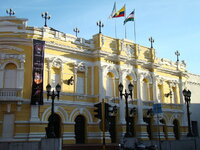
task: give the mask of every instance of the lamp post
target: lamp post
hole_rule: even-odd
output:
[[[178,50],[175,52],[175,54],[177,57],[177,62],[179,62],[179,58],[180,54]]]
[[[99,22],[98,20],[97,25],[99,28],[99,34],[101,34],[101,28],[105,27],[104,26],[104,25],[100,20]]]
[[[46,19],[45,20],[45,25],[43,26],[47,27],[47,18],[48,20],[52,17],[49,15],[48,16],[48,12],[45,12],[41,14],[42,18]]]
[[[76,33],[76,38],[77,36],[77,35],[80,31],[77,27],[72,30]]]
[[[193,135],[191,128],[190,119],[189,105],[191,100],[191,91],[189,90],[184,89],[183,91],[184,99],[185,97],[185,102],[187,106],[187,112],[188,126],[188,132],[187,136],[190,137],[194,136]]]
[[[133,84],[130,83],[128,86],[129,92],[128,94],[125,88],[125,93],[122,93],[123,89],[123,86],[121,82],[118,87],[119,89],[121,100],[123,95],[125,97],[126,109],[126,130],[125,137],[131,137],[132,136],[130,132],[130,128],[129,125],[130,127],[129,122],[130,122],[129,119],[129,113],[128,110],[129,112],[128,107],[128,95],[129,97],[129,94],[132,99]]]
[[[56,91],[57,93],[54,92],[54,89],[51,93],[51,86],[49,83],[46,87],[47,95],[47,101],[49,98],[49,96],[51,96],[52,102],[51,110],[51,114],[48,121],[49,121],[48,126],[47,128],[46,126],[46,132],[47,138],[56,138],[55,130],[54,127],[55,129],[54,123],[55,125],[55,120],[54,115],[55,117],[54,112],[54,101],[57,96],[57,99],[59,99],[61,87],[58,83],[56,86]]]
[[[9,16],[15,15],[15,11],[14,11],[10,8],[11,9],[7,9],[6,12],[8,15],[9,13]]]
[[[150,36],[149,40],[151,44],[151,48],[153,48],[154,39],[151,37]]]

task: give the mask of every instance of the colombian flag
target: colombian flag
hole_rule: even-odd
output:
[[[115,13],[115,14],[112,18],[122,17],[125,16],[125,4],[119,11]]]

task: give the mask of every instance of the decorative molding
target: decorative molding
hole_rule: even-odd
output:
[[[12,50],[21,52],[24,51],[22,48],[14,47],[16,46],[4,45],[0,45],[0,49],[7,50]]]

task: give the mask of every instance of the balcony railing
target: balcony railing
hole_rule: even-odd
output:
[[[14,88],[0,88],[0,101],[9,101],[9,100],[13,101],[14,100],[15,101],[16,99],[16,101],[20,99],[21,97],[21,93],[22,89]]]

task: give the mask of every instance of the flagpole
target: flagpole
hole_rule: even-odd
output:
[[[126,31],[126,23],[125,26],[125,40],[127,38]],[[125,13],[125,15],[124,16],[126,20],[126,8],[124,4],[125,11],[124,9]]]
[[[117,38],[117,34],[116,23],[116,19],[115,21],[115,38]]]
[[[135,43],[137,43],[136,40],[136,30],[135,21],[136,23],[135,18],[136,18],[135,15],[135,8],[134,10],[134,37]]]
[[[126,31],[126,23],[125,26],[125,40],[127,38]]]

